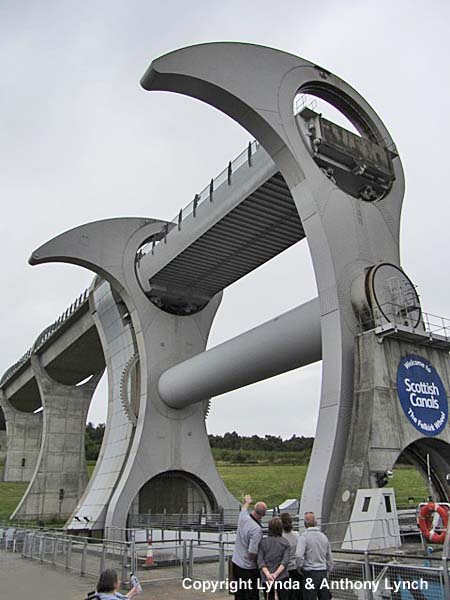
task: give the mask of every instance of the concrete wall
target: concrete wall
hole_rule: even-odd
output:
[[[70,386],[59,383],[50,378],[40,363],[37,355],[32,354],[31,361],[40,392],[44,409],[42,414],[44,422],[42,442],[36,468],[28,488],[12,517],[25,519],[46,518],[67,518],[74,509],[87,484],[88,479],[85,455],[85,430],[87,414],[92,397],[102,373],[94,375],[88,382],[78,386]]]
[[[412,444],[424,460],[429,453],[434,475],[440,482],[439,489],[434,489],[435,494],[443,500],[450,497],[450,488],[444,477],[450,471],[450,428],[448,424],[440,434],[435,436],[423,436],[413,426],[404,413],[397,392],[397,369],[401,358],[412,354],[420,356],[431,362],[437,371],[444,385],[448,399],[450,392],[450,375],[448,351],[386,337],[382,343],[373,332],[368,332],[356,338],[355,359],[354,401],[352,411],[349,415],[350,427],[345,461],[338,490],[333,508],[332,521],[340,521],[349,519],[357,489],[362,488],[376,487],[376,473],[383,473],[393,468],[402,451]]]
[[[6,424],[6,444],[7,450],[3,475],[4,482],[29,482],[33,475],[37,462],[41,445],[43,420],[42,413],[34,414],[16,410],[5,397],[0,389],[0,404],[4,412]]]

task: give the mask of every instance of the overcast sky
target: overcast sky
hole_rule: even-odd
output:
[[[28,267],[27,260],[32,250],[60,232],[92,220],[118,216],[145,216],[169,220],[246,145],[250,135],[226,116],[194,99],[167,93],[143,92],[138,81],[153,58],[179,47],[209,41],[245,41],[282,48],[321,65],[347,80],[372,104],[391,131],[403,161],[407,184],[402,223],[402,259],[405,270],[419,287],[424,311],[450,316],[448,255],[450,222],[449,162],[450,52],[450,2],[379,1],[209,1],[92,0],[88,2],[55,0],[0,0],[0,95],[1,301],[0,372],[17,360],[44,327],[53,321],[91,281],[92,274],[75,266],[51,264],[37,267]],[[243,434],[313,435],[316,422],[320,389],[320,363],[214,399],[207,427],[212,434],[235,430]],[[209,347],[222,342],[317,295],[307,244],[303,241],[227,289],[211,333]],[[88,417],[96,423],[106,419],[106,383],[102,382]]]

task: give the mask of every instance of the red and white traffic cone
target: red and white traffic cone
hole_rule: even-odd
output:
[[[148,539],[148,543],[146,556],[145,565],[146,567],[150,567],[153,566],[154,562],[153,550],[152,543],[152,539],[149,535]]]

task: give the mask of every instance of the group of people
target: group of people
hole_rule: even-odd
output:
[[[332,556],[330,544],[324,533],[320,531],[313,512],[307,512],[304,516],[305,531],[301,535],[293,529],[292,519],[289,513],[283,513],[278,517],[273,517],[268,524],[268,535],[264,536],[261,522],[268,508],[264,502],[256,502],[252,511],[248,511],[252,501],[251,496],[246,494],[239,517],[235,545],[231,564],[236,600],[259,600],[261,591],[267,600],[327,600],[331,598],[327,577],[332,568]],[[119,593],[119,577],[114,569],[106,569],[101,573],[96,591],[89,596],[89,600],[130,600],[141,592],[136,586],[125,595]]]
[[[235,600],[258,600],[262,589],[267,600],[311,600],[328,600],[331,596],[327,583],[328,574],[332,568],[332,555],[329,541],[323,532],[318,528],[314,513],[308,511],[304,516],[305,531],[301,535],[293,529],[292,520],[288,512],[271,519],[268,524],[268,536],[264,536],[261,522],[268,508],[264,502],[256,502],[252,512],[247,512],[253,498],[246,494],[239,518],[235,546],[232,558],[232,576],[235,582]]]

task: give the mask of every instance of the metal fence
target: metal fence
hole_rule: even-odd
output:
[[[194,564],[194,554],[190,548],[189,541],[168,540],[164,541],[160,540],[155,548],[154,559],[149,560],[147,541],[136,541],[133,536],[122,535],[123,538],[132,537],[128,540],[108,539],[99,539],[68,535],[62,531],[51,531],[33,530],[12,527],[5,529],[0,528],[0,550],[20,554],[22,558],[38,561],[42,564],[57,566],[84,576],[96,577],[106,568],[114,568],[120,575],[123,586],[129,585],[130,573],[136,574],[142,583],[180,580],[189,575],[189,564]]]
[[[232,531],[236,529],[240,513],[240,509],[222,509],[215,512],[206,513],[202,510],[195,513],[175,513],[177,514],[162,513],[130,514],[128,521],[129,526],[133,529],[146,528],[180,530],[187,530],[185,529],[204,531]],[[268,521],[275,516],[279,516],[280,512],[277,507],[267,511],[266,515],[262,520],[263,527],[267,527]],[[290,511],[294,526],[298,524],[299,520],[298,511]]]
[[[70,536],[61,531],[45,531],[16,528],[0,529],[0,550],[17,553],[25,559],[56,566],[86,576],[96,577],[104,568],[113,567],[120,573],[122,581],[127,584],[131,572],[136,573],[143,584],[172,581],[203,584],[209,589],[214,583],[222,589],[229,589],[228,570],[233,551],[235,534],[231,532],[185,532],[181,538],[178,532],[165,530],[165,536],[155,534],[150,546],[146,538],[149,531],[124,531],[120,539],[99,539]],[[328,578],[333,597],[345,600],[412,599],[442,600],[450,598],[448,559],[428,556],[397,554],[382,552],[365,552],[339,550],[334,553],[334,567]]]

